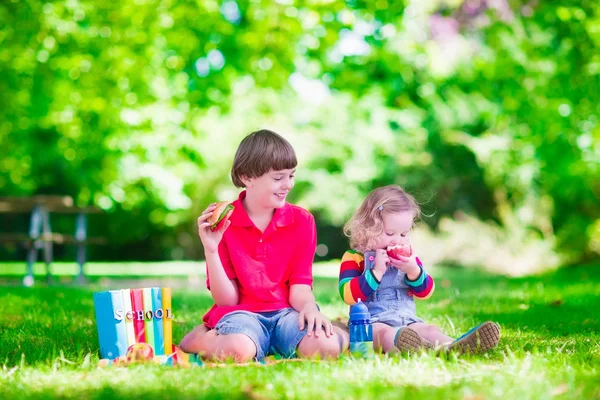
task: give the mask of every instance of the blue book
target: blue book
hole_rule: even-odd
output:
[[[151,288],[152,292],[152,304],[153,316],[154,338],[154,349],[155,355],[165,355],[165,345],[163,327],[164,310],[162,304],[162,292],[161,288],[157,287]]]
[[[128,348],[132,345],[136,343],[134,324],[134,317],[132,309],[131,294],[130,288],[121,290],[123,302],[123,307],[125,323],[126,327]]]
[[[128,345],[126,324],[122,294],[120,290],[98,292],[93,294],[97,329],[100,347],[100,358],[114,359],[120,356],[125,356]]]

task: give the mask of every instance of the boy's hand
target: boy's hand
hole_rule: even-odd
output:
[[[217,203],[213,203],[206,208],[198,219],[198,225],[199,235],[206,253],[216,253],[218,250],[218,246],[226,229],[231,225],[231,221],[227,220],[221,229],[213,231],[210,230],[210,224],[206,221],[213,213]],[[229,210],[228,217],[231,215],[232,211]]]
[[[396,259],[394,258],[390,258],[390,262],[392,266],[400,270],[406,274],[409,280],[414,281],[419,277],[421,270],[416,261],[416,257],[414,254],[409,257],[400,256]]]
[[[305,305],[299,313],[299,329],[303,331],[306,323],[307,333],[308,336],[312,336],[314,330],[315,337],[319,337],[321,329],[324,330],[326,337],[331,337],[333,333],[333,327],[331,322],[327,318],[323,316],[317,308],[315,303]]]

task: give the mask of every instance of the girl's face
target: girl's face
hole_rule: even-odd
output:
[[[274,171],[272,170],[256,178],[250,178],[245,181],[248,198],[251,198],[253,202],[263,208],[271,209],[284,207],[287,195],[294,186],[294,176],[297,169],[285,169],[287,170]]]
[[[403,211],[395,213],[388,213],[384,211],[382,216],[383,220],[383,233],[376,238],[375,249],[381,249],[400,244],[409,244],[409,235],[413,225],[413,212],[409,211]]]

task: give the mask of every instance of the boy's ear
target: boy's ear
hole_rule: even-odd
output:
[[[240,176],[240,179],[244,185],[245,188],[252,187],[253,178],[249,178],[249,177],[245,175],[241,175],[243,176]]]

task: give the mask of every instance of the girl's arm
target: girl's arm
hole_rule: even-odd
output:
[[[423,300],[429,298],[433,293],[435,289],[435,285],[434,281],[432,277],[426,273],[420,260],[418,257],[415,257],[416,262],[420,269],[420,272],[416,279],[410,280],[406,274],[405,279],[406,284],[410,287],[410,291],[415,298]]]
[[[353,250],[345,252],[341,262],[338,287],[340,295],[346,304],[353,305],[357,303],[359,299],[364,302],[378,287],[380,283],[380,279],[374,273],[372,268],[365,272],[363,255]],[[369,252],[367,256],[372,256]]]

